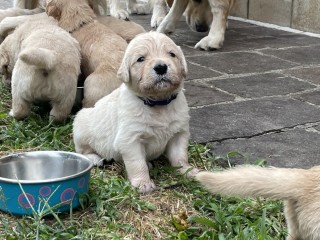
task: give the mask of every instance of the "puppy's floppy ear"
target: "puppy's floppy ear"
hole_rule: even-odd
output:
[[[178,46],[179,55],[179,59],[180,61],[182,74],[183,78],[187,78],[186,77],[188,73],[187,63],[184,55],[180,47]]]
[[[46,6],[45,12],[46,10],[47,15],[52,17],[59,21],[61,17],[61,10],[57,5],[52,2],[52,0],[47,0],[46,3],[47,3]]]
[[[122,82],[127,83],[130,81],[130,70],[128,56],[125,55],[122,62],[120,67],[117,73],[118,80],[119,78]]]

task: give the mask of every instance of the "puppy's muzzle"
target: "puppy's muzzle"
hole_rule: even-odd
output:
[[[155,69],[153,70],[157,73],[155,74],[161,75],[165,75],[167,72],[168,68],[167,64],[159,63],[161,64],[156,64],[153,69]]]

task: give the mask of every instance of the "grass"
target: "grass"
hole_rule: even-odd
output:
[[[101,168],[94,168],[92,172],[87,204],[83,204],[82,208],[70,212],[47,217],[38,212],[32,216],[16,217],[6,213],[0,213],[0,239],[12,240],[31,239],[92,239],[96,240],[109,239],[201,239],[215,239],[219,240],[228,239],[258,240],[275,239],[284,239],[286,235],[286,228],[282,211],[282,203],[278,201],[272,201],[261,198],[256,199],[250,198],[244,199],[232,197],[223,197],[211,195],[196,182],[178,174],[175,170],[169,166],[165,158],[154,161],[150,174],[159,188],[153,194],[141,195],[126,180],[123,166],[118,163],[113,163]],[[15,152],[35,150],[59,150],[74,151],[72,139],[72,115],[64,125],[53,125],[48,122],[48,112],[38,106],[34,108],[30,117],[22,121],[16,121],[7,115],[10,109],[10,92],[0,84],[1,101],[0,106],[0,155],[5,155]],[[213,170],[229,167],[230,163],[229,158],[237,154],[231,153],[224,157],[220,157],[209,154],[208,147],[194,143],[189,146],[189,160],[191,164],[202,169]]]

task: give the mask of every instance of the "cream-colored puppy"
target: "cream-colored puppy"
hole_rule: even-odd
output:
[[[52,18],[48,18],[45,14],[39,19],[31,19],[21,25],[11,34],[6,38],[0,46],[1,68],[6,70],[8,75],[13,68],[11,84],[12,98],[12,108],[9,114],[17,119],[21,119],[27,117],[30,111],[31,105],[34,101],[49,101],[52,106],[50,114],[50,120],[57,122],[64,121],[70,113],[75,100],[78,76],[80,72],[80,47],[77,41],[68,33],[59,27],[57,22]]]
[[[97,164],[100,159],[123,161],[125,165],[128,177],[132,185],[139,188],[141,192],[150,192],[156,188],[149,175],[147,161],[158,157],[165,152],[172,166],[179,167],[181,172],[185,173],[189,168],[187,150],[189,135],[189,116],[187,103],[183,91],[183,82],[187,73],[186,61],[182,52],[167,36],[154,32],[139,35],[130,42],[118,73],[119,78],[124,82],[121,87],[97,102],[94,108],[83,109],[75,116],[73,132],[76,151],[85,155]],[[198,171],[194,169],[187,174],[193,175]]]
[[[319,219],[320,211],[320,185],[319,181],[320,175],[320,167],[315,167],[308,170],[302,169],[272,168],[264,168],[253,166],[246,166],[215,173],[209,172],[200,172],[196,177],[210,192],[218,194],[242,196],[258,196],[267,197],[284,200],[285,206],[285,213],[288,229],[288,235],[287,240],[320,240],[320,223]]]
[[[168,34],[174,32],[176,26],[183,13],[185,13],[187,22],[192,29],[198,32],[205,32],[209,31],[208,35],[199,41],[195,46],[195,48],[206,50],[212,50],[221,48],[223,45],[227,23],[228,15],[236,0],[179,0],[173,2],[173,6],[171,8],[169,12],[161,23],[156,31]]]
[[[97,18],[100,23],[108,27],[109,28],[128,42],[129,42],[137,35],[145,32],[145,29],[140,25],[131,21],[124,21],[113,17],[107,16],[101,16]]]

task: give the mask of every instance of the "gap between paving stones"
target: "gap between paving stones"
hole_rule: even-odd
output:
[[[318,122],[310,122],[302,124],[298,124],[293,126],[281,128],[282,129],[275,129],[264,131],[260,133],[255,134],[248,136],[235,137],[223,138],[215,140],[211,140],[204,142],[196,142],[201,144],[214,143],[222,143],[225,141],[231,140],[250,139],[255,137],[267,135],[272,134],[283,133],[292,130],[299,129],[303,129],[307,131],[314,132],[320,134],[320,131],[313,127],[320,126],[320,121],[316,121]]]

